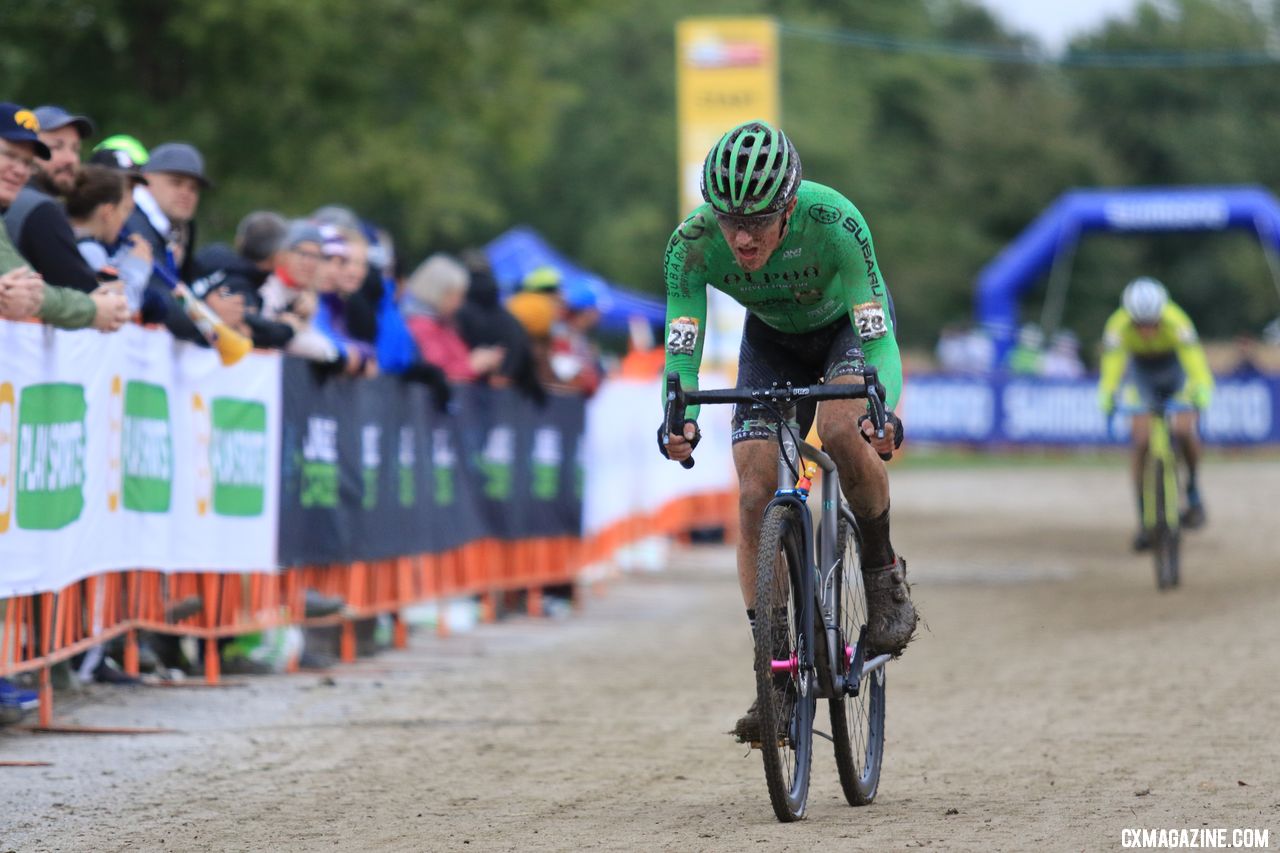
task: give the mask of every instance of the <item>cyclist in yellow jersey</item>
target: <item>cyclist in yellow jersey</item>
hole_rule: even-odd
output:
[[[1099,404],[1108,417],[1115,408],[1124,381],[1128,380],[1119,402],[1132,412],[1132,468],[1138,500],[1139,531],[1134,541],[1134,550],[1145,550],[1151,543],[1142,523],[1141,471],[1148,445],[1151,405],[1159,401],[1170,401],[1170,432],[1176,448],[1186,465],[1186,508],[1181,521],[1186,528],[1202,527],[1206,515],[1198,488],[1197,471],[1200,452],[1197,428],[1199,415],[1209,404],[1214,382],[1194,326],[1187,314],[1169,299],[1166,289],[1156,279],[1141,277],[1129,283],[1122,294],[1122,307],[1114,312],[1105,324],[1099,390]]]

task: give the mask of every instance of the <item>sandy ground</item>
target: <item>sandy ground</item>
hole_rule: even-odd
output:
[[[1132,514],[1123,476],[1115,467],[1023,467],[895,472],[895,539],[907,556],[928,630],[888,674],[888,741],[878,801],[867,809],[844,806],[830,754],[818,752],[808,820],[784,827],[771,816],[759,760],[723,734],[750,700],[749,644],[727,549],[703,548],[674,553],[669,571],[627,578],[565,620],[513,619],[447,640],[415,635],[411,647],[321,675],[258,678],[223,690],[102,689],[59,710],[68,723],[173,726],[174,734],[77,737],[0,732],[0,758],[52,761],[52,768],[0,769],[0,851],[267,850],[885,850],[921,847],[952,850],[1119,850],[1122,828],[1260,828],[1280,848],[1280,462],[1214,461],[1203,475],[1212,524],[1187,542],[1182,589],[1157,594],[1150,559],[1127,553]]]

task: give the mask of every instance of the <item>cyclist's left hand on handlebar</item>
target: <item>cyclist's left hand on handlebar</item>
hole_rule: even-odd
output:
[[[695,421],[687,419],[684,423],[683,430],[683,435],[669,433],[665,420],[658,430],[657,437],[659,449],[663,456],[675,461],[682,462],[691,457],[693,452],[702,437]]]
[[[891,458],[893,452],[901,446],[903,438],[903,426],[901,420],[891,411],[886,411],[884,434],[884,438],[877,438],[875,434],[875,427],[870,416],[865,414],[860,417],[858,423],[864,439],[868,441],[876,452],[885,460]]]

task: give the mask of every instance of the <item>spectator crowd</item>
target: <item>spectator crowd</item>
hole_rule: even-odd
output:
[[[592,395],[602,379],[599,353],[590,335],[599,317],[592,289],[563,279],[554,267],[535,268],[505,306],[485,253],[477,248],[457,257],[435,252],[404,276],[391,234],[345,206],[329,205],[297,218],[272,210],[250,211],[240,220],[231,245],[200,242],[197,225],[201,196],[217,189],[200,150],[185,141],[167,141],[148,149],[140,140],[122,133],[98,140],[95,122],[58,106],[0,105],[0,320],[37,322],[62,329],[113,333],[130,323],[166,328],[177,338],[201,346],[211,345],[210,325],[259,349],[275,350],[313,362],[317,370],[358,377],[391,376],[428,386],[439,409],[448,409],[452,382],[510,386],[540,403],[551,390]],[[99,648],[80,667],[82,675],[108,681],[125,680]],[[34,705],[34,695],[0,679],[0,709]],[[308,595],[308,616],[342,606]]]
[[[535,269],[505,307],[483,250],[470,250],[460,258],[434,253],[404,277],[390,233],[344,206],[328,205],[297,219],[269,209],[250,212],[239,222],[232,245],[198,241],[197,218],[202,194],[216,190],[200,150],[187,142],[169,141],[149,149],[133,136],[118,134],[95,142],[96,126],[90,118],[51,104],[32,108],[0,103],[0,205],[5,227],[0,230],[0,319],[37,321],[60,328],[115,332],[129,322],[166,327],[178,339],[208,346],[210,336],[199,320],[205,316],[261,349],[276,350],[315,362],[318,369],[364,377],[386,374],[429,385],[439,406],[447,406],[451,381],[509,385],[541,401],[549,388],[591,394],[600,382],[599,355],[589,336],[598,318],[593,291],[564,282],[553,267]]]

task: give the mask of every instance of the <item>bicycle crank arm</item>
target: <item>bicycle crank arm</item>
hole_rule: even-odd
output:
[[[862,678],[884,667],[893,657],[887,654],[882,654],[864,663],[862,669]]]

